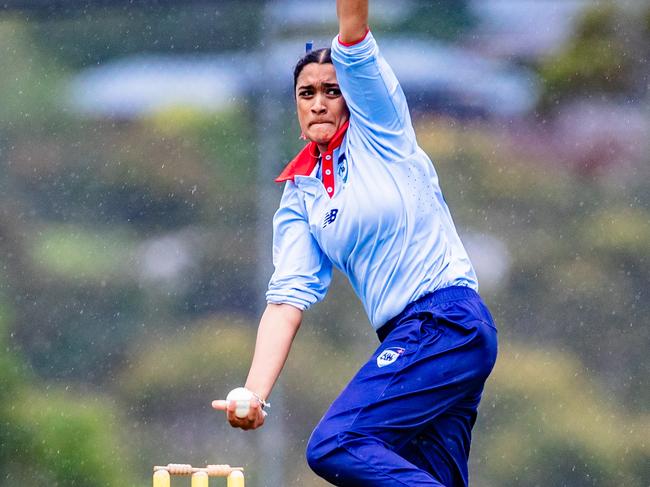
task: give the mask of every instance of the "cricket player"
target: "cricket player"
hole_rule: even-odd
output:
[[[417,143],[405,96],[391,67],[386,63],[368,25],[368,0],[337,0],[339,31],[330,48],[307,52],[294,69],[294,89],[298,121],[308,143],[275,180],[284,184],[284,192],[274,219],[273,257],[275,269],[266,294],[268,304],[260,320],[254,355],[244,391],[253,398],[241,414],[234,401],[214,401],[215,409],[225,410],[231,426],[250,430],[262,426],[267,412],[263,409],[288,355],[305,310],[325,296],[334,266],[346,275],[364,307],[381,344],[337,398],[312,433],[305,455],[314,472],[334,485],[354,487],[374,486],[445,487],[467,486],[471,434],[485,382],[496,362],[497,334],[493,319],[478,293],[476,274],[455,228],[432,162]]]

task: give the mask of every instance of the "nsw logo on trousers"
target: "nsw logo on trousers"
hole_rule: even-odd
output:
[[[377,358],[377,366],[381,368],[389,365],[393,363],[404,353],[405,349],[400,347],[391,347],[382,351]]]

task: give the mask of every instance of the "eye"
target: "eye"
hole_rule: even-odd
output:
[[[334,96],[340,96],[341,94],[341,92],[339,88],[333,87],[332,88],[328,88],[326,91],[327,95]]]
[[[313,95],[313,90],[309,89],[303,89],[298,91],[298,96],[301,97],[308,97]]]

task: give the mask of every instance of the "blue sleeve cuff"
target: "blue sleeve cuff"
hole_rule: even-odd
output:
[[[290,304],[304,311],[308,309],[314,304],[322,300],[325,296],[327,292],[330,280],[330,267],[326,265],[324,271],[318,272],[314,276],[298,275],[280,275],[274,274],[271,279],[266,294],[266,299],[268,303],[279,304]]]
[[[311,307],[317,300],[310,294],[296,289],[292,289],[291,292],[283,292],[272,290],[267,291],[266,298],[267,303],[274,304],[289,304],[303,311],[305,311]]]

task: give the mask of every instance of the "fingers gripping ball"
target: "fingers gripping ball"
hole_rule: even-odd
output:
[[[248,416],[250,408],[250,403],[254,396],[252,392],[247,389],[243,387],[239,387],[234,389],[227,394],[226,400],[229,404],[231,400],[236,402],[235,416],[239,418],[244,418]]]

